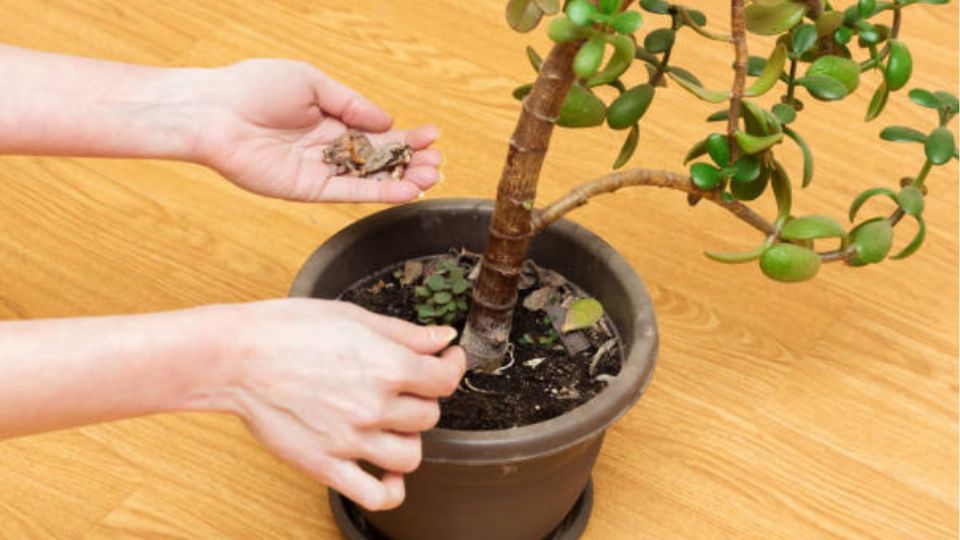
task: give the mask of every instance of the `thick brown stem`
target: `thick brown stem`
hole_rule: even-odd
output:
[[[672,189],[688,193],[710,201],[722,207],[767,236],[775,233],[774,227],[762,217],[741,202],[724,200],[721,193],[715,190],[705,191],[698,189],[687,176],[671,172],[642,169],[629,169],[622,171],[614,172],[578,186],[537,213],[534,220],[534,227],[538,231],[557,220],[570,211],[587,203],[589,199],[600,194],[611,193],[626,187],[639,186],[648,186]]]
[[[808,15],[812,18],[815,19],[819,18],[823,11],[822,0],[807,0],[806,2]]]
[[[563,101],[575,78],[572,68],[572,61],[580,47],[579,43],[568,42],[555,45],[541,67],[539,75],[531,91],[523,101],[521,114],[510,141],[508,153],[498,186],[496,204],[492,218],[487,245],[482,259],[480,272],[473,294],[473,302],[461,343],[467,353],[469,368],[490,371],[499,367],[506,349],[521,269],[526,256],[530,237],[533,233],[532,214],[538,179],[557,116]]]
[[[734,135],[739,125],[741,102],[744,93],[747,67],[749,58],[748,53],[745,28],[744,7],[744,0],[731,0],[731,30],[735,52],[735,59],[734,66],[735,74],[730,96],[727,130],[730,158],[731,162],[737,159],[738,148]]]

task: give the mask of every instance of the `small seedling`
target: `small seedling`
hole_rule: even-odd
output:
[[[469,308],[469,297],[472,285],[465,275],[466,270],[453,259],[441,259],[430,273],[424,275],[422,281],[415,289],[417,314],[419,322],[426,324],[449,324],[466,314]]]

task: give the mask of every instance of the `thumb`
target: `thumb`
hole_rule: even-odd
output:
[[[392,126],[393,118],[384,110],[353,90],[316,69],[313,78],[319,107],[326,114],[335,117],[349,127],[376,133],[386,131]]]
[[[454,328],[447,326],[421,326],[399,319],[374,313],[351,304],[345,304],[348,308],[348,316],[362,323],[382,336],[419,354],[434,354],[446,348],[457,336],[457,332]]]

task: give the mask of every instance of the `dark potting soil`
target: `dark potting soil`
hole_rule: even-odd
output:
[[[539,288],[535,283],[520,291],[511,334],[512,358],[498,374],[468,373],[454,394],[441,400],[441,418],[437,427],[464,430],[489,430],[511,428],[540,422],[563,414],[586,402],[604,389],[609,379],[619,373],[622,360],[622,349],[611,321],[606,317],[598,324],[578,332],[579,336],[566,335],[567,340],[560,339],[549,317],[542,311],[532,311],[522,306],[526,297]],[[361,306],[371,311],[417,323],[417,299],[414,287],[420,283],[403,284],[402,279],[404,263],[385,269],[354,284],[341,295],[341,299]],[[566,282],[562,288],[578,296],[587,296],[574,284]],[[462,332],[466,319],[460,312],[451,324]],[[419,259],[428,270],[439,257]],[[564,341],[573,342],[574,355],[570,355]]]

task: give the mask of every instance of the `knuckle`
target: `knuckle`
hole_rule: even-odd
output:
[[[410,473],[416,470],[419,466],[422,460],[422,447],[418,437],[415,441],[408,444],[401,458],[398,463],[398,472],[406,473]]]

